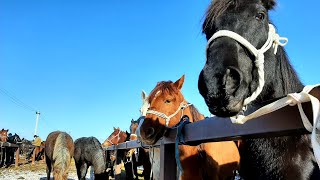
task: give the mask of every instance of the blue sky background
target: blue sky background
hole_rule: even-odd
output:
[[[209,115],[206,105],[198,92],[197,85],[198,75],[205,62],[205,49],[206,41],[201,32],[201,27],[204,13],[210,2],[209,0],[187,1],[149,1],[145,0],[133,1],[38,1],[32,0],[26,1],[0,0],[0,128],[9,128],[12,133],[17,133],[28,139],[32,139],[34,131],[36,114],[32,109],[41,111],[38,133],[44,140],[49,132],[59,129],[70,133],[74,139],[84,136],[95,136],[101,141],[105,140],[111,133],[114,126],[128,131],[131,118],[137,119],[139,115],[139,109],[141,105],[141,89],[149,93],[154,87],[158,81],[167,80],[175,81],[184,74],[186,75],[185,83],[182,91],[188,101],[194,104],[205,116]],[[279,34],[289,38],[286,49],[293,65],[305,84],[315,84],[320,82],[318,73],[320,65],[319,48],[320,38],[318,34],[320,30],[318,10],[320,2],[316,0],[311,0],[306,3],[291,1],[280,0],[275,10],[271,12],[271,18],[278,28]],[[17,98],[27,105],[14,101],[9,96]]]

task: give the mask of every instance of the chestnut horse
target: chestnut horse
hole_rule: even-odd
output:
[[[189,116],[191,122],[195,122],[204,119],[203,115],[199,113],[195,107],[187,102],[180,91],[184,82],[184,75],[175,82],[167,81],[158,83],[156,87],[150,92],[149,101],[150,106],[147,112],[145,119],[140,128],[140,134],[143,141],[147,144],[155,144],[164,134],[167,128],[172,127],[178,123],[183,115]],[[184,180],[189,179],[215,179],[213,180],[233,178],[234,172],[238,167],[240,159],[239,153],[236,144],[232,141],[204,143],[197,146],[179,145],[180,159],[183,171],[180,178]]]
[[[67,178],[71,163],[74,153],[74,145],[73,140],[71,136],[65,132],[57,131],[55,131],[50,133],[47,137],[45,145],[45,153],[47,169],[46,168],[47,174],[47,179],[50,179],[50,175],[52,168],[53,170],[53,176],[55,180],[66,180]]]
[[[113,145],[117,145],[117,144],[125,142],[128,137],[128,133],[126,132],[121,131],[120,128],[115,128],[114,126],[114,130],[112,134],[111,132],[111,135],[102,143],[102,147],[108,147]]]

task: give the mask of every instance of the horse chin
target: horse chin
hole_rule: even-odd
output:
[[[157,141],[163,136],[159,135],[162,133],[158,133],[154,134],[154,135],[147,138],[143,138],[141,139],[145,144],[149,145],[153,145],[157,143]]]
[[[207,104],[209,108],[209,110],[212,114],[217,116],[220,117],[231,117],[237,115],[241,110],[242,112],[243,106],[243,100],[230,100],[229,98],[229,101],[225,103],[218,105],[215,104],[217,103],[211,103],[206,101]],[[222,101],[216,100],[214,100],[220,102]]]

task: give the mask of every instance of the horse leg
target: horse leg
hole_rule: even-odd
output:
[[[143,172],[144,178],[146,180],[150,179],[151,170],[152,166],[151,168],[151,163],[148,156],[144,156],[143,158],[140,158],[143,164],[143,170],[144,168]],[[137,170],[137,167],[136,168]]]
[[[0,166],[1,168],[4,164],[5,156],[5,149],[1,147],[0,149],[1,153],[1,161],[0,159],[1,163],[0,161]]]
[[[6,158],[5,162],[6,166],[4,167],[8,168],[11,164],[11,154],[12,148],[8,148],[10,147],[6,148]]]
[[[134,154],[132,156],[132,160],[133,172],[135,176],[135,179],[137,180],[138,178],[137,163],[138,163]]]
[[[47,167],[46,165],[47,180],[50,180],[50,175],[52,166],[51,168],[51,159],[50,161],[47,155],[46,156],[45,160],[46,158],[46,163]]]
[[[85,180],[85,175],[86,177],[88,167],[87,163],[81,163],[80,165],[80,162],[77,166],[76,164],[77,168],[77,173],[79,180]]]

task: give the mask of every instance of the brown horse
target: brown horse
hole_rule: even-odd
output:
[[[53,176],[55,180],[66,180],[68,175],[68,173],[70,166],[74,153],[74,145],[73,140],[71,136],[65,132],[58,131],[54,131],[49,134],[45,142],[45,153],[47,168],[47,179],[51,179],[50,178],[51,169],[53,169]]]
[[[7,142],[7,134],[9,130],[10,129],[4,130],[6,129],[2,129],[0,132],[0,140],[3,142]]]
[[[0,167],[2,167],[4,165],[5,161],[6,148],[4,147],[0,147],[0,156],[1,154],[0,163]],[[0,141],[3,142],[7,142],[7,134],[9,130],[10,129],[4,130],[6,129],[2,129],[0,132]]]
[[[144,169],[143,172],[144,179],[146,180],[150,178],[151,168],[151,163],[149,157],[149,150],[142,148],[140,148],[130,149],[127,155],[129,157],[132,159],[133,171],[135,172],[133,172],[136,177],[137,180],[138,178],[137,166],[141,166],[142,165]],[[130,141],[135,140],[137,140],[137,136],[136,133],[139,123],[140,117],[137,121],[131,120],[130,131]]]
[[[125,142],[128,137],[128,133],[126,132],[121,131],[120,128],[115,128],[114,126],[114,130],[112,134],[102,143],[102,147],[108,147],[113,145],[117,145],[117,144]]]
[[[148,144],[155,144],[164,134],[167,128],[169,128],[179,123],[180,119],[183,115],[189,116],[191,122],[195,122],[204,119],[203,115],[199,113],[195,107],[187,102],[180,91],[184,82],[184,75],[180,79],[175,82],[167,81],[158,83],[156,87],[150,92],[149,101],[150,106],[147,112],[145,119],[140,128],[140,135],[143,141]],[[189,179],[215,179],[213,180],[227,179],[233,176],[234,170],[238,169],[238,165],[240,158],[236,144],[232,141],[223,142],[205,143],[198,146],[179,145],[180,159],[183,171],[180,178],[184,180]]]

